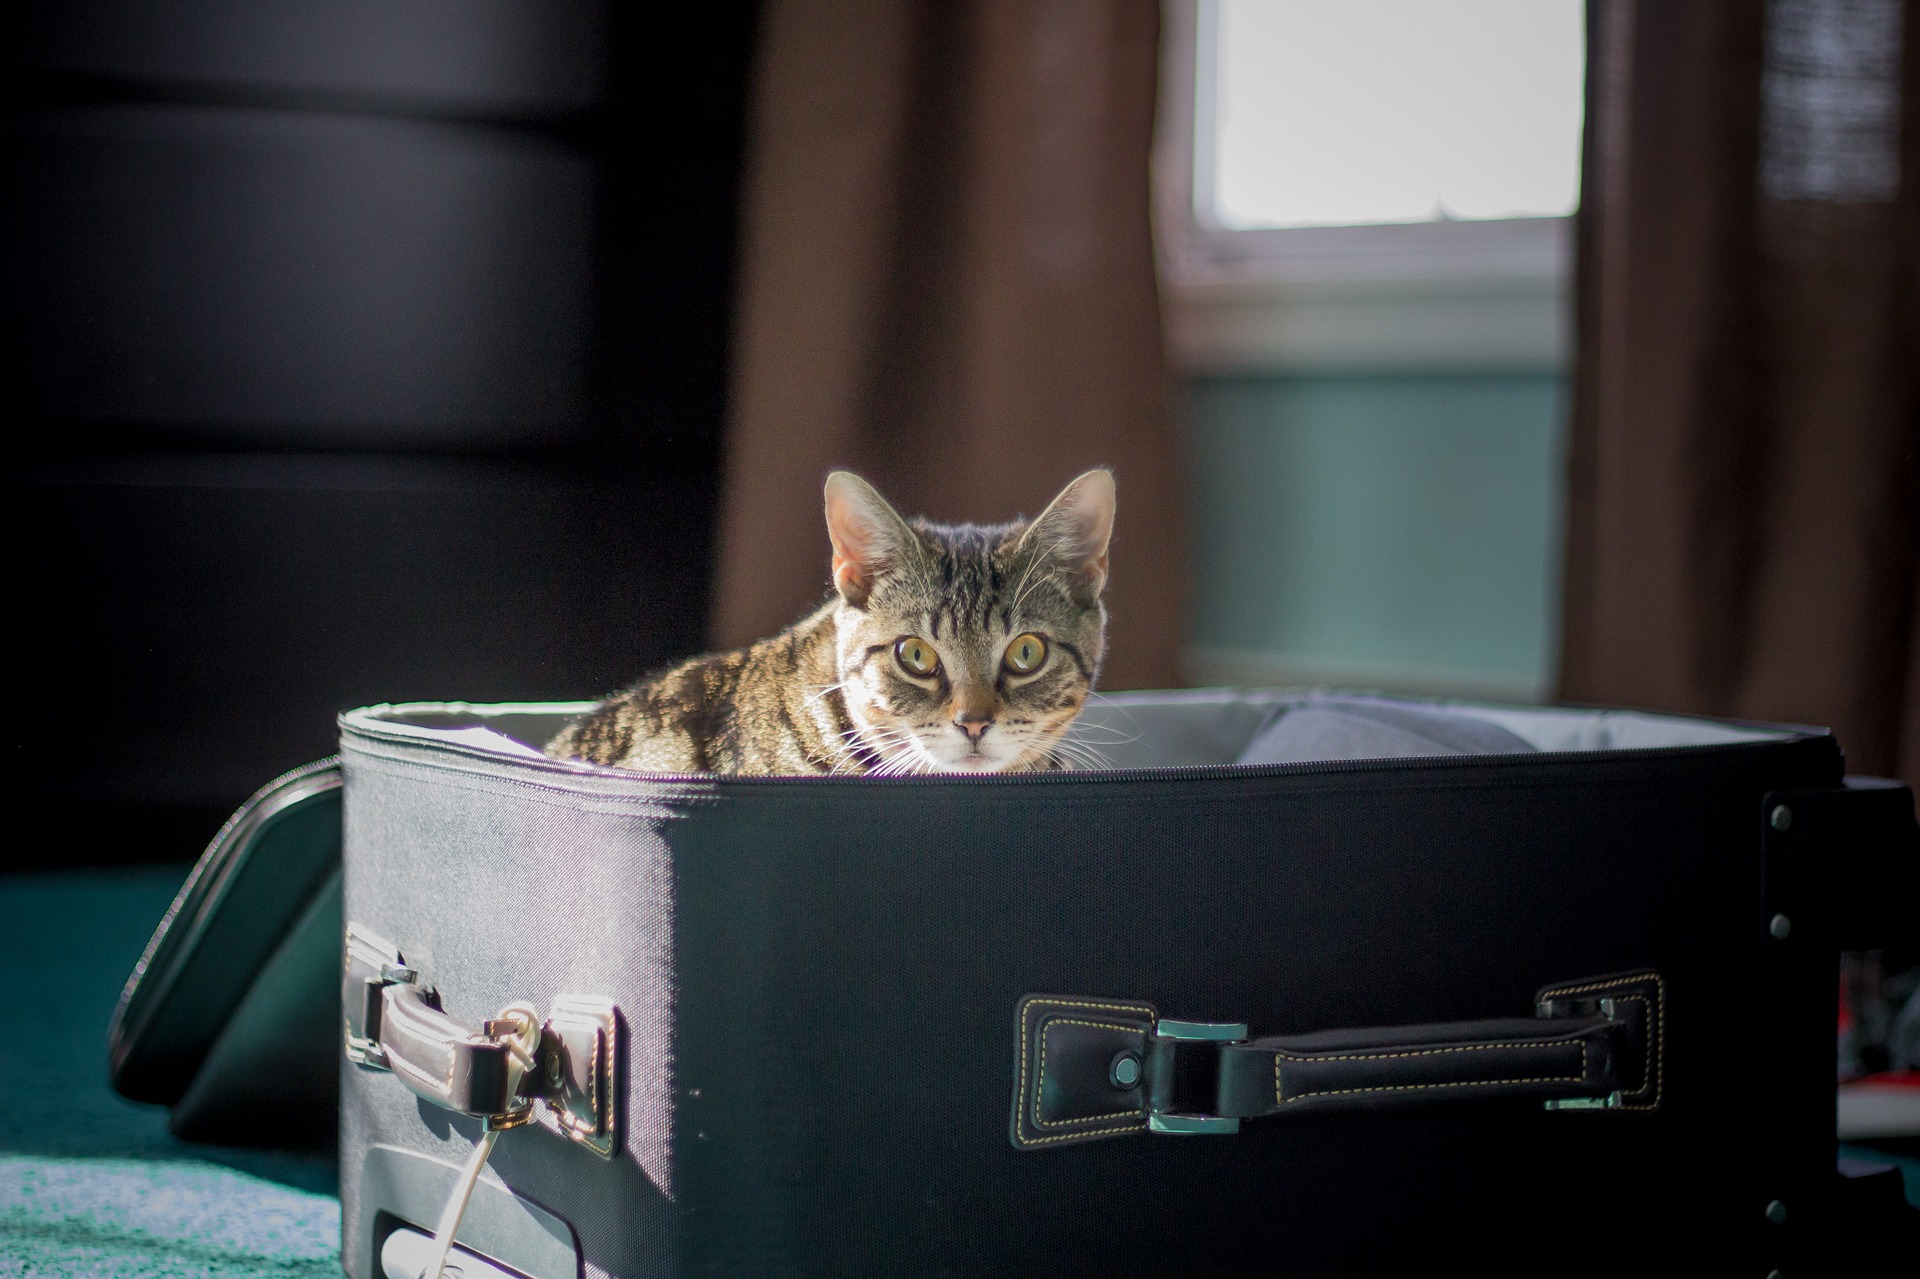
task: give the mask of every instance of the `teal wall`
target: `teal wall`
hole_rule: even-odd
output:
[[[1566,397],[1564,378],[1545,373],[1513,375],[1330,376],[1197,376],[1184,383],[1194,585],[1189,624],[1189,673],[1200,682],[1338,683],[1404,691],[1503,697],[1540,696],[1551,680],[1556,645]]]

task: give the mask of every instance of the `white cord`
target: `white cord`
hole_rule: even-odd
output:
[[[455,1234],[470,1200],[472,1191],[501,1131],[490,1127],[483,1132],[443,1210],[435,1230],[434,1249],[429,1262],[422,1272],[422,1279],[442,1279]]]
[[[481,1173],[500,1134],[503,1130],[487,1124],[444,1208],[435,1229],[434,1249],[430,1260],[421,1273],[421,1279],[444,1279],[444,1271],[456,1233]],[[496,1019],[516,1022],[516,1029],[508,1038],[507,1093],[510,1097],[516,1092],[522,1075],[534,1066],[534,1055],[540,1034],[538,1014],[528,1005],[516,1004],[503,1009]]]

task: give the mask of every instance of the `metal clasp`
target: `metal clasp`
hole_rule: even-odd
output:
[[[609,1159],[615,1152],[618,1131],[617,1094],[614,1066],[618,1045],[617,1008],[605,999],[563,995],[556,998],[543,1027],[539,1055],[541,1076],[537,1091],[564,1135]]]
[[[441,1080],[470,1079],[461,1063],[497,1055],[521,1026],[518,1020],[488,1019],[476,1035],[440,1011],[439,999],[392,944],[353,923],[346,932],[343,986],[344,1051],[349,1061],[365,1067],[398,1072],[409,1088],[439,1106],[481,1116],[489,1129],[504,1130],[528,1123],[536,1100],[545,1106],[563,1136],[611,1159],[618,1146],[617,1058],[620,1051],[618,1008],[607,999],[573,995],[556,996],[544,1020],[529,1006],[515,1005],[534,1026],[531,1060],[517,1077],[489,1076],[497,1088],[512,1089],[509,1094],[482,1092],[483,1104],[440,1085]],[[389,1003],[402,993],[403,988],[412,1036],[402,1038],[386,1035],[386,1020],[402,1011]],[[429,1020],[425,1045],[436,1071],[422,1071],[411,1059],[421,1055],[420,1017],[424,1011]]]
[[[1602,1110],[1619,1109],[1623,1104],[1622,1092],[1615,1090],[1604,1097],[1551,1099],[1544,1102],[1544,1108],[1548,1111]]]
[[[1149,1054],[1156,1070],[1162,1077],[1160,1091],[1164,1094],[1172,1089],[1179,1044],[1189,1043],[1218,1046],[1246,1042],[1250,1036],[1247,1023],[1206,1023],[1161,1019],[1157,1020],[1149,1040]],[[1165,1111],[1153,1106],[1151,1099],[1155,1090],[1149,1089],[1148,1127],[1150,1132],[1169,1135],[1230,1135],[1239,1132],[1241,1118],[1198,1113]],[[1163,1044],[1174,1049],[1159,1048]]]
[[[1623,1104],[1622,1092],[1617,1089],[1602,1097],[1549,1099],[1542,1104],[1547,1111],[1606,1110],[1621,1108]],[[1605,1017],[1614,1018],[1618,1016],[1616,1000],[1611,997],[1602,997],[1591,1002],[1592,1008]],[[1550,1010],[1554,1005],[1548,1004]]]
[[[416,980],[417,974],[404,964],[395,945],[363,928],[350,925],[345,933],[342,996],[345,1056],[353,1064],[379,1069],[390,1069],[380,1038],[381,988],[391,982]]]
[[[1535,1009],[1536,1016],[1544,1018],[1583,1016],[1597,1014],[1613,1020],[1621,1015],[1618,1004],[1613,996],[1602,996],[1582,998],[1564,996],[1537,1001]],[[1548,1099],[1542,1103],[1544,1110],[1551,1112],[1619,1109],[1625,1104],[1622,1092],[1616,1089],[1604,1096]]]

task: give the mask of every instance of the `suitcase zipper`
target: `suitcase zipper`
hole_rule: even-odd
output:
[[[1840,759],[1830,736],[1807,734],[1775,740],[1602,750],[1405,757],[1253,765],[1217,764],[1125,769],[1100,769],[988,774],[944,773],[889,777],[803,775],[745,776],[727,774],[642,772],[532,757],[498,755],[464,743],[442,742],[355,723],[343,728],[343,737],[425,748],[435,753],[482,761],[510,758],[548,774],[609,779],[643,778],[648,781],[757,788],[851,782],[886,786],[955,785],[1059,784],[1085,780],[1146,782],[1343,774],[1392,768],[1440,771],[1490,763],[1560,765],[1583,762],[1588,765],[1725,757],[1729,751],[1749,755],[1765,752],[1822,753]],[[561,794],[577,794],[569,787],[517,780],[517,784]]]

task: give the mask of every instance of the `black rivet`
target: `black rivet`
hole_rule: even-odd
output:
[[[1784,831],[1790,828],[1793,816],[1790,808],[1785,805],[1777,805],[1771,810],[1770,821],[1772,828],[1778,831]]]
[[[1789,917],[1782,913],[1775,913],[1769,922],[1768,931],[1773,938],[1779,941],[1786,941],[1790,935],[1792,926]]]
[[[1767,1220],[1775,1225],[1783,1224],[1787,1217],[1787,1210],[1784,1203],[1776,1199],[1769,1202],[1766,1208],[1765,1213]]]
[[[1131,1089],[1139,1083],[1141,1075],[1141,1062],[1139,1056],[1132,1051],[1124,1050],[1115,1055],[1110,1064],[1109,1077],[1110,1082],[1114,1087],[1122,1089]]]

